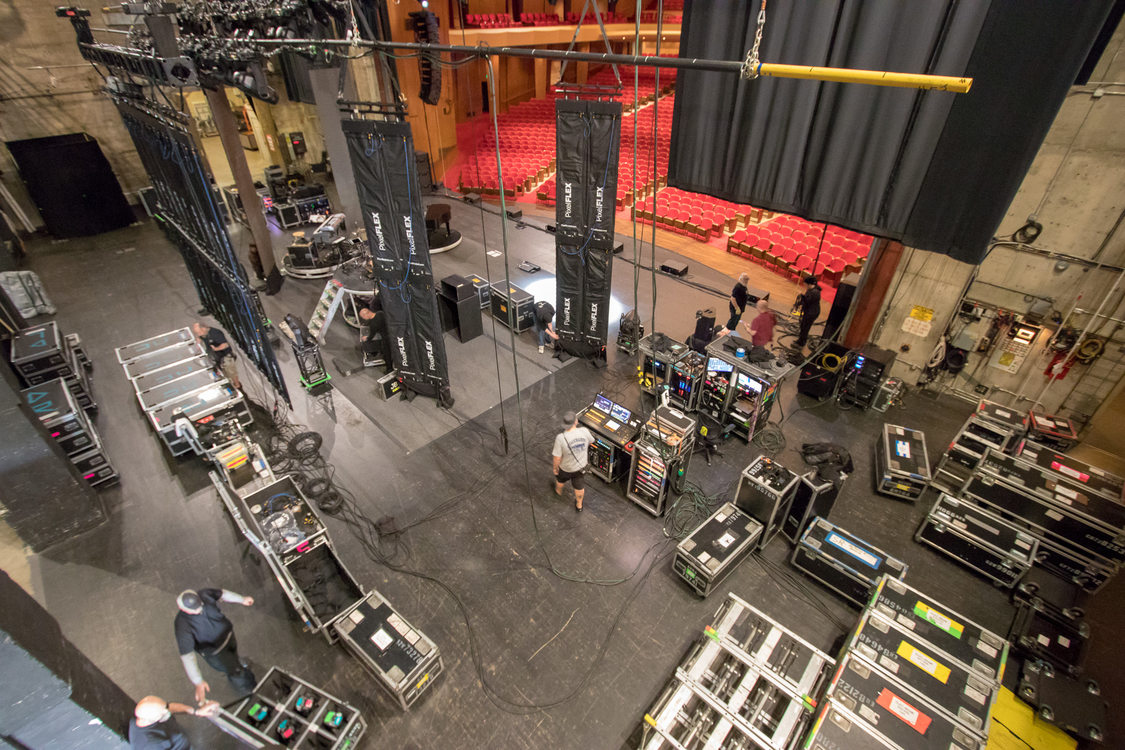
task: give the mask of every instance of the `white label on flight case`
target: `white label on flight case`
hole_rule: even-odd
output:
[[[1070,639],[1066,638],[1065,636],[1059,635],[1057,638],[1058,643],[1064,647],[1069,649],[1071,647],[1071,643]]]
[[[380,650],[385,650],[387,646],[391,644],[394,639],[384,630],[380,628],[371,637],[371,639]]]
[[[1061,494],[1073,500],[1077,499],[1079,493],[1069,488],[1061,486],[1057,486],[1053,489],[1055,489],[1056,494]]]
[[[849,540],[833,532],[827,535],[826,540],[829,543],[841,549],[867,564],[869,567],[878,568],[882,561],[879,557],[853,543]]]
[[[998,649],[989,645],[983,641],[978,640],[975,647],[990,658],[996,658],[999,653]]]
[[[727,532],[721,537],[717,540],[717,544],[725,549],[727,548],[736,541],[736,537],[729,532]]]

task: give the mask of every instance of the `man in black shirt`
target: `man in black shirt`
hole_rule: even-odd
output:
[[[386,319],[378,292],[367,306],[359,308],[358,315],[361,321],[361,327],[360,346],[364,355],[364,366],[370,366],[385,365],[389,370],[391,362],[391,354],[388,337],[386,331]]]
[[[146,696],[136,705],[134,717],[130,722],[128,730],[128,739],[131,750],[191,750],[190,743],[173,714],[188,714],[193,716],[208,717],[216,715],[220,707],[216,701],[209,701],[197,709],[185,704],[174,702],[167,702],[157,696]]]
[[[201,341],[215,364],[235,388],[241,390],[241,386],[234,353],[222,331],[200,322],[192,325],[192,330]]]
[[[804,281],[808,288],[798,299],[797,306],[801,313],[798,338],[795,345],[800,349],[805,346],[812,326],[820,315],[820,306],[821,292],[816,275],[809,274]]]
[[[545,349],[546,339],[549,338],[556,342],[559,338],[553,327],[553,319],[555,311],[552,305],[548,302],[544,301],[540,301],[535,304],[535,312],[534,325],[538,338],[538,349],[539,353],[543,353]]]
[[[223,589],[205,588],[183,591],[177,599],[178,612],[174,622],[176,642],[188,677],[195,686],[195,699],[202,704],[210,687],[201,675],[196,658],[197,653],[212,667],[226,675],[232,687],[241,695],[249,694],[257,681],[249,668],[239,658],[232,624],[217,606],[220,601],[238,603],[248,607],[253,604],[253,599]]]
[[[746,273],[742,273],[732,290],[729,300],[730,317],[725,327],[730,330],[736,330],[739,321],[746,308],[748,301],[748,290],[746,285],[749,280],[749,275]]]

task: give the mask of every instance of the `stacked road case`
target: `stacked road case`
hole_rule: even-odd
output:
[[[720,608],[714,620],[690,651],[651,709],[645,714],[641,747],[647,750],[694,748],[729,748],[785,750],[796,747],[812,718],[816,699],[834,662],[829,656],[731,593]]]
[[[1022,528],[985,509],[942,493],[916,532],[914,540],[928,545],[953,558],[1005,588],[1013,588],[1024,576],[1036,560],[1039,544],[1038,540]]]
[[[200,454],[204,450],[194,438],[203,425],[237,420],[244,427],[253,421],[245,399],[214,367],[200,343],[188,328],[182,328],[119,347],[116,351],[118,360],[132,384],[142,411],[172,455],[177,456],[193,451]],[[186,419],[189,430],[176,423]]]
[[[116,482],[119,477],[110,462],[95,428],[85,412],[81,409],[62,377],[24,389],[21,393],[24,401],[45,427],[52,438],[66,454],[69,460],[78,470],[84,481],[95,487],[104,487]]]
[[[942,491],[957,495],[975,470],[989,448],[1000,451],[1005,451],[1014,446],[1026,433],[1027,416],[988,401],[982,400],[978,405],[977,411],[971,415],[952,440],[949,447],[939,460],[933,471],[932,485]]]
[[[884,575],[899,579],[904,578],[908,569],[907,564],[863,540],[822,518],[816,518],[806,528],[794,550],[791,559],[792,565],[859,607],[864,606],[872,590]]]
[[[10,360],[24,385],[30,387],[62,378],[79,407],[88,412],[94,412],[97,407],[93,397],[90,375],[91,364],[83,349],[78,334],[60,335],[58,325],[53,321],[19,330],[12,338]]]
[[[962,498],[1020,527],[1039,541],[1036,562],[1042,567],[1090,592],[1097,591],[1116,571],[1125,558],[1125,504],[1090,491],[1087,487],[1050,472],[1027,460],[990,450],[963,490]]]
[[[898,580],[885,576],[878,584],[859,623],[843,651],[819,715],[803,746],[808,750],[866,750],[870,748],[964,750],[984,750],[989,731],[992,707],[999,690],[1009,647],[1003,638],[982,628]]]

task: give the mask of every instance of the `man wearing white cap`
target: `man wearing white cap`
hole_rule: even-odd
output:
[[[231,685],[240,696],[249,693],[256,684],[256,679],[247,665],[239,657],[232,624],[217,606],[220,601],[252,606],[254,599],[224,589],[205,588],[197,590],[184,590],[177,598],[178,613],[173,624],[179,652],[189,679],[195,686],[195,699],[201,705],[211,688],[201,675],[196,657],[198,653],[210,666],[226,675]]]

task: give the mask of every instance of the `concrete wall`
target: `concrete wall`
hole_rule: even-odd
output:
[[[1099,82],[1125,81],[1125,24],[1115,34],[1087,86],[1072,88],[996,234],[999,239],[1009,237],[1034,214],[1044,231],[1032,245],[996,245],[977,269],[926,251],[911,249],[904,257],[872,338],[878,345],[895,350],[906,344],[911,350],[900,354],[895,373],[913,384],[943,333],[964,334],[977,341],[997,311],[1023,314],[1040,298],[1071,326],[1081,329],[1094,317],[1073,309],[1096,311],[1125,265],[1125,231],[1115,228],[1125,204],[1125,131],[1118,124],[1125,120],[1125,86],[1095,85]],[[1042,406],[1049,410],[1061,410],[1085,421],[1110,393],[1125,372],[1125,334],[1116,323],[1099,318],[1090,332],[1113,338],[1101,360],[1089,367],[1077,364],[1064,379],[1052,383],[1043,397]],[[988,352],[972,354],[961,376],[940,375],[934,385],[973,393],[974,386],[987,386],[989,399],[1025,405],[1039,397],[1050,380],[1042,374],[1054,354],[1044,348],[1058,324],[1048,322],[1018,373],[1009,374],[990,365]],[[926,337],[904,332],[900,326],[915,304],[935,310],[931,331]],[[957,314],[963,290],[967,299],[979,304],[985,319],[978,321]],[[1125,320],[1121,294],[1114,294],[1107,302],[1102,314]]]
[[[130,192],[149,184],[131,142],[112,103],[100,91],[103,79],[78,53],[75,35],[69,21],[55,17],[55,4],[33,0],[5,0],[0,6],[0,140],[4,141],[85,132],[96,138],[125,191]],[[3,147],[0,151],[0,178],[35,223],[41,223],[37,213],[31,205],[9,152]],[[92,10],[92,26],[104,26],[100,10]],[[41,66],[49,66],[49,70],[35,70]]]

